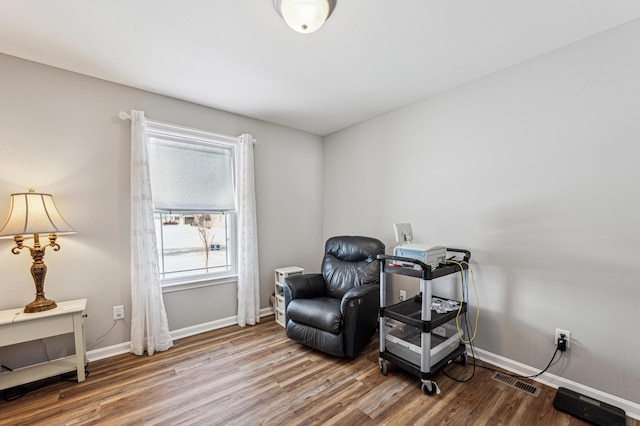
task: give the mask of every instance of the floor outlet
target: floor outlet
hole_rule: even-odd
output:
[[[124,306],[122,305],[118,305],[120,306],[114,306],[113,309],[113,319],[116,320],[124,319],[125,318],[124,311]]]

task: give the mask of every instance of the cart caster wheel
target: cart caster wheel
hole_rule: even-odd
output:
[[[460,360],[463,367],[464,366],[466,367],[468,362],[467,355],[466,353],[462,353],[460,356]]]
[[[422,383],[421,387],[422,391],[425,395],[432,396],[438,394],[440,394],[440,390],[436,383],[432,381],[427,381]]]
[[[379,367],[381,372],[384,376],[387,376],[388,373],[386,364],[384,361],[380,361],[379,363]]]

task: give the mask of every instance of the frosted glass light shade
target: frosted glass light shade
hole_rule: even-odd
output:
[[[283,18],[289,27],[298,32],[303,33],[310,33],[319,29],[330,15],[335,7],[336,0],[274,0],[274,4],[278,12]]]
[[[66,233],[74,233],[76,232],[62,217],[55,205],[52,195],[32,192],[11,194],[10,210],[9,215],[4,225],[0,230],[0,238],[5,238],[35,234]]]

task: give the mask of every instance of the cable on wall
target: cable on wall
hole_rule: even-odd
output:
[[[461,342],[465,344],[470,344],[475,338],[477,333],[480,309],[480,303],[475,282],[475,278],[471,264],[469,262],[463,261],[445,260],[445,263],[450,263],[457,264],[460,269],[462,280],[462,293],[460,303],[456,317],[456,325]],[[465,279],[465,270],[463,265],[467,266],[472,278],[472,285],[474,292],[477,306],[477,310],[475,318],[475,323],[473,333],[469,339],[470,340],[465,340],[460,326],[460,315],[462,312],[463,302],[467,302],[466,298],[467,291],[465,291],[468,287],[468,279]]]

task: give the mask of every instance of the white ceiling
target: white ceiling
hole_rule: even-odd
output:
[[[338,0],[336,10],[318,33],[300,34],[289,29],[273,7],[273,0],[0,0],[0,52],[111,81],[321,135],[326,135],[351,125],[426,98],[640,17],[640,0]]]

